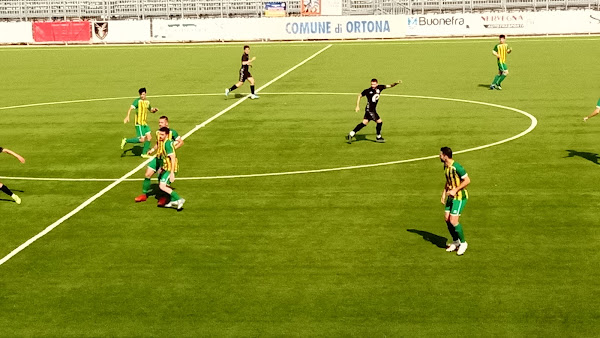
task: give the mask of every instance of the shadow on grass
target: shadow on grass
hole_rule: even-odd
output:
[[[419,235],[425,240],[435,245],[439,248],[444,248],[445,250],[446,246],[447,238],[433,234],[429,232],[413,229],[407,229],[408,232],[414,233]]]
[[[491,85],[492,84],[478,84],[478,87],[489,89]]]
[[[600,157],[597,153],[587,152],[581,152],[574,150],[565,150],[569,153],[564,158],[576,157],[580,157],[587,160],[592,162],[598,165],[599,164]]]
[[[377,143],[378,142],[374,139],[370,139],[366,137],[368,136],[364,134],[357,134],[353,137],[356,139],[352,140],[352,143],[362,141],[366,141],[373,142]],[[347,144],[347,141],[346,142]]]
[[[15,201],[11,199],[0,198],[0,202],[12,202],[14,203]]]
[[[134,148],[124,150],[122,154],[121,153],[121,157],[130,156],[140,156],[142,153],[143,147],[138,145],[137,145],[133,147]],[[131,154],[132,155],[128,155],[129,151]]]

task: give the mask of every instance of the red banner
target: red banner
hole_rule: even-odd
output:
[[[69,21],[59,21],[57,22],[33,22],[33,37],[36,42],[43,42],[58,41],[62,42],[81,41],[91,41],[91,26],[89,21],[79,21],[75,22]]]

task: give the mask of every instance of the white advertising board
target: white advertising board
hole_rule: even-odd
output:
[[[0,22],[0,43],[32,43],[34,42],[32,30],[32,22]]]
[[[405,36],[406,22],[405,16],[399,15],[392,16],[347,16],[313,17],[260,18],[238,19],[209,19],[177,20],[152,20],[152,41],[200,41],[287,40],[328,39],[392,38],[399,38]]]
[[[146,42],[150,41],[150,20],[138,20],[134,21],[126,20],[113,20],[109,21],[96,21],[92,22],[92,42],[97,43],[125,43]]]
[[[563,34],[600,33],[600,12],[587,10],[581,11],[557,11],[535,12],[517,12],[505,13],[501,12],[483,13],[410,15],[406,17],[407,26],[406,31],[406,36],[418,36],[422,37],[435,36],[445,37],[450,36],[483,36],[504,34],[511,35]]]

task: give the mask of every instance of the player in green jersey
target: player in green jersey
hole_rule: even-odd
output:
[[[186,199],[181,198],[176,191],[173,190],[170,186],[175,179],[175,176],[178,171],[178,160],[176,156],[175,147],[172,139],[169,139],[170,129],[167,127],[163,127],[159,129],[158,137],[158,141],[155,147],[157,152],[156,157],[162,160],[162,164],[161,168],[163,172],[159,177],[159,189],[170,195],[171,201],[164,206],[167,207],[173,207],[181,210]]]
[[[143,143],[142,157],[147,158],[151,157],[146,153],[150,147],[151,133],[150,127],[148,126],[147,121],[148,112],[153,113],[157,112],[159,108],[152,108],[149,101],[146,98],[146,88],[140,88],[138,92],[140,96],[138,99],[135,99],[130,107],[124,120],[125,125],[130,119],[130,112],[136,108],[135,121],[136,137],[132,138],[123,138],[121,142],[121,149],[123,149],[126,143]]]
[[[162,172],[162,160],[156,157],[154,157],[147,167],[143,184],[142,194],[135,198],[135,202],[142,202],[147,200],[148,194],[150,192],[151,178],[156,172],[160,181],[160,179]],[[183,138],[174,129],[170,129],[170,132],[167,138],[173,141],[174,149],[179,149],[184,143]],[[165,127],[169,128],[169,121],[167,116],[161,116],[159,119],[159,129]],[[168,201],[167,197],[161,197],[158,201],[158,207],[164,207]],[[159,144],[147,151],[150,156],[155,150],[159,148]],[[159,142],[159,130],[156,132],[157,142]]]
[[[21,199],[15,194],[5,185],[0,182],[0,190],[12,198],[17,204],[21,204]],[[23,157],[16,153],[8,149],[1,147],[0,148],[0,153],[5,153],[11,155],[16,158],[22,163],[25,163],[25,159]]]
[[[457,255],[463,255],[468,247],[459,218],[468,200],[468,193],[466,189],[470,182],[468,175],[463,167],[452,159],[452,150],[448,147],[441,147],[439,158],[444,164],[444,170],[446,181],[441,198],[441,202],[445,205],[445,220],[449,231],[454,241],[447,247],[446,251],[452,252],[458,249]]]
[[[490,87],[490,91],[491,90],[495,89],[500,90],[502,89],[501,84],[508,74],[509,74],[506,62],[507,55],[511,53],[512,49],[508,47],[506,43],[506,39],[505,35],[500,35],[499,37],[500,43],[496,44],[492,52],[497,59],[498,69],[499,70],[498,75],[496,75]]]
[[[590,115],[583,118],[583,120],[584,122],[588,120],[588,119],[597,115],[600,113],[600,99],[597,101],[596,108]]]

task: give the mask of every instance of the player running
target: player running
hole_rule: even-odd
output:
[[[357,113],[360,109],[360,99],[365,95],[367,99],[367,104],[365,108],[365,112],[362,123],[359,123],[346,137],[347,142],[351,143],[355,134],[367,125],[371,121],[377,122],[376,129],[377,134],[376,141],[384,144],[385,141],[381,134],[382,124],[382,120],[376,111],[376,107],[382,90],[393,87],[403,82],[401,80],[389,85],[379,85],[377,79],[373,78],[371,81],[371,86],[361,92],[358,96],[355,110]]]
[[[585,122],[592,117],[593,117],[599,114],[600,112],[600,99],[599,99],[596,105],[596,109],[588,116],[584,117],[583,120]]]
[[[244,52],[241,59],[241,66],[239,74],[239,81],[230,88],[225,89],[225,96],[228,97],[229,93],[242,86],[247,79],[250,83],[251,93],[250,99],[257,99],[260,97],[255,94],[255,82],[252,76],[249,71],[249,67],[252,67],[252,62],[257,58],[255,57],[249,58],[250,47],[246,44],[244,47]]]
[[[452,150],[448,147],[441,147],[439,158],[444,164],[444,170],[446,181],[441,198],[441,203],[445,205],[445,220],[449,231],[454,241],[446,249],[447,252],[452,252],[458,249],[457,255],[463,255],[468,247],[459,218],[468,200],[468,193],[466,189],[470,182],[468,175],[463,167],[452,159]]]
[[[502,89],[501,84],[502,82],[509,74],[506,62],[507,55],[511,53],[512,49],[509,48],[505,41],[506,39],[505,35],[500,35],[499,37],[500,43],[496,44],[492,52],[497,57],[498,71],[499,69],[498,75],[496,75],[489,89],[491,90],[495,89],[500,90]]]
[[[5,185],[0,182],[0,190],[12,198],[17,204],[21,204],[21,198],[15,194]],[[1,147],[0,148],[0,153],[5,153],[11,155],[16,158],[22,163],[25,163],[25,159],[23,157],[16,153],[8,149]]]
[[[140,97],[134,100],[128,111],[124,121],[125,124],[129,122],[130,118],[130,112],[134,109],[136,109],[135,120],[136,138],[123,138],[121,142],[121,149],[123,149],[126,143],[143,143],[143,148],[141,157],[146,158],[150,158],[151,156],[147,154],[150,147],[151,134],[151,130],[147,123],[148,112],[154,113],[158,111],[158,108],[152,108],[149,101],[146,98],[146,88],[141,88],[138,90]]]
[[[156,144],[153,148],[151,152],[157,151],[156,158],[160,159],[162,172],[159,176],[159,189],[170,195],[171,201],[164,206],[167,207],[173,207],[181,210],[186,199],[181,198],[169,185],[174,182],[176,174],[178,171],[178,160],[176,156],[175,148],[173,139],[168,136],[172,133],[168,127],[161,127],[158,132],[158,139]]]
[[[145,174],[145,178],[143,182],[142,194],[135,198],[135,202],[143,202],[147,200],[148,194],[150,192],[151,182],[151,178],[156,172],[160,182],[160,178],[163,173],[162,166],[162,160],[156,157],[154,157],[148,165]],[[173,145],[175,149],[179,149],[184,143],[183,138],[173,129],[171,129],[167,138],[173,141]],[[164,127],[169,128],[169,121],[167,116],[161,116],[159,119],[159,130]],[[158,207],[164,207],[168,201],[167,197],[164,196],[159,198],[158,203]],[[148,151],[148,155],[150,155],[159,147],[153,147]],[[158,143],[159,141],[159,131],[156,131],[156,137]]]

